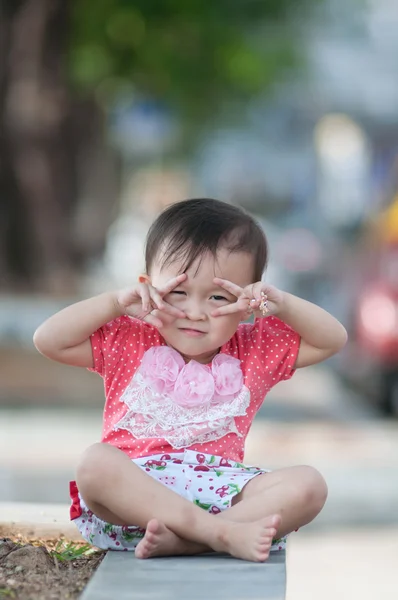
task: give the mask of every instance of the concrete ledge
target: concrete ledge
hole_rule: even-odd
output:
[[[83,539],[75,526],[69,519],[69,505],[63,504],[45,504],[23,503],[14,502],[12,503],[0,503],[0,537],[5,537],[12,535],[21,534],[28,537],[44,537],[46,538],[63,536],[69,540],[74,541],[80,541]]]
[[[145,560],[136,559],[133,553],[109,551],[81,596],[81,600],[108,600],[112,598],[119,600],[213,600],[218,598],[232,600],[284,600],[286,592],[286,558],[285,551],[272,553],[266,563],[255,563],[239,560],[224,554],[210,554],[198,556],[156,558]]]

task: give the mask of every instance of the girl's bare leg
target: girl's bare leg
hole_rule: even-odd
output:
[[[266,517],[270,517],[269,525],[275,527],[277,531],[277,537],[281,537],[311,522],[319,513],[323,507],[327,496],[327,486],[321,475],[313,467],[303,466],[296,466],[282,469],[255,477],[245,485],[241,493],[234,497],[232,507],[218,514],[217,518],[243,523],[251,522]],[[142,558],[154,556],[159,552],[163,552],[165,547],[173,547],[173,554],[194,554],[207,552],[211,549],[207,546],[200,545],[182,539],[178,540],[172,531],[168,531],[165,525],[153,519],[148,525],[147,533],[137,546],[136,555]],[[280,518],[273,516],[278,514]]]
[[[264,518],[244,523],[215,518],[150,477],[131,461],[123,452],[108,444],[96,444],[85,451],[77,473],[77,485],[88,507],[101,519],[118,525],[129,525],[133,523],[149,530],[149,535],[154,524],[160,524],[181,538],[197,543],[216,551],[227,552],[239,558],[255,561],[266,561],[276,529],[270,522],[270,518]]]
[[[281,537],[311,522],[321,511],[326,501],[328,492],[326,483],[321,474],[315,469],[309,466],[302,465],[280,469],[257,476],[247,483],[243,489],[233,500],[231,508],[223,512],[219,516],[233,521],[246,522],[256,520],[262,516],[277,514],[281,517],[276,536]]]

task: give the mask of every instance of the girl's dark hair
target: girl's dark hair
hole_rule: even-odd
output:
[[[212,199],[189,199],[169,206],[158,216],[149,229],[146,240],[145,255],[146,272],[149,273],[154,260],[162,252],[162,267],[181,259],[183,263],[182,272],[186,271],[192,264],[198,256],[202,257],[205,253],[211,252],[215,258],[218,250],[222,247],[227,249],[231,252],[247,252],[253,256],[254,268],[254,281],[259,281],[267,264],[268,252],[267,242],[264,232],[256,221],[242,209],[224,202]]]

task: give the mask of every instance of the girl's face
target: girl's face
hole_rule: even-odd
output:
[[[209,253],[198,258],[186,272],[187,279],[166,296],[165,300],[170,304],[179,308],[186,314],[186,318],[181,318],[164,325],[160,331],[167,344],[180,352],[186,361],[193,359],[204,364],[209,363],[224,343],[233,336],[242,318],[242,312],[212,318],[211,314],[216,308],[236,302],[236,297],[214,283],[214,277],[226,279],[238,285],[243,288],[252,283],[254,269],[253,260],[250,254],[243,252],[236,252],[232,253],[224,249],[219,249],[216,259]],[[182,266],[179,261],[163,267],[155,260],[151,270],[150,281],[155,288],[161,286],[173,277],[182,273]]]

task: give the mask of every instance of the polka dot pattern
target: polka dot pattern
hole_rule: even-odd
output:
[[[218,440],[202,444],[193,444],[189,449],[200,452],[212,454],[238,461],[243,461],[244,453],[244,443],[256,413],[261,406],[268,391],[279,381],[289,379],[293,374],[300,342],[299,335],[275,316],[256,320],[254,324],[241,324],[232,338],[221,348],[221,352],[240,359],[245,384],[251,393],[250,404],[245,415],[234,419],[240,435],[231,432]],[[158,330],[141,321],[124,316],[108,323],[95,332],[91,337],[94,362],[94,371],[103,377],[106,400],[104,410],[103,421],[102,442],[111,444],[121,449],[131,458],[176,452],[164,438],[137,439],[126,430],[114,430],[114,425],[121,420],[127,410],[120,398],[140,364],[145,351],[155,345],[166,345]]]

